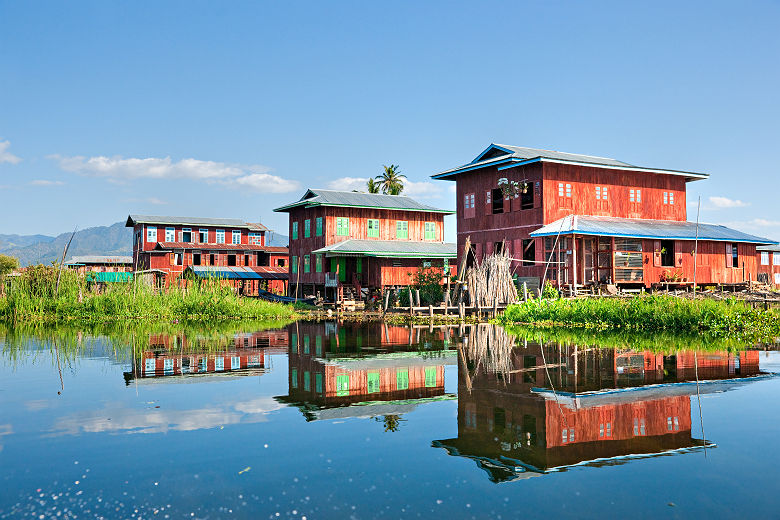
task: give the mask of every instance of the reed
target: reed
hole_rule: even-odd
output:
[[[216,279],[184,288],[173,288],[158,292],[141,283],[135,282],[109,284],[98,291],[74,271],[63,271],[57,292],[57,269],[41,265],[27,269],[22,276],[8,282],[5,295],[0,297],[0,321],[13,323],[30,322],[61,322],[65,321],[92,322],[131,320],[168,320],[211,321],[235,318],[254,319],[291,319],[296,315],[293,306],[237,296],[230,287],[225,286]]]
[[[623,329],[652,332],[659,331],[693,334],[705,333],[716,337],[733,336],[756,339],[772,339],[780,335],[780,316],[774,312],[755,309],[736,299],[723,300],[689,299],[663,295],[652,295],[632,298],[590,298],[542,300],[533,300],[509,307],[499,320],[504,323],[521,323],[539,326],[564,326],[606,329]]]

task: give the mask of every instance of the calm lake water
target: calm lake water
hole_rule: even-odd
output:
[[[0,332],[0,518],[538,518],[777,517],[780,456],[777,440],[780,412],[779,352],[712,350],[645,351],[642,347],[606,348],[516,338],[497,326],[435,329],[333,322],[295,323],[279,329],[259,330],[250,326],[229,331],[174,329],[101,335],[72,330],[43,333]]]

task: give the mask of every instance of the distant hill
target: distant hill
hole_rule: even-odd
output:
[[[132,255],[132,229],[125,227],[124,222],[119,222],[109,226],[100,226],[77,231],[74,237],[67,256],[80,255]],[[50,237],[42,235],[21,236],[13,235],[0,235],[0,253],[18,258],[21,265],[25,266],[40,263],[47,264],[60,259],[64,248],[72,233],[64,233],[54,237]],[[7,241],[13,244],[21,244],[7,247],[4,237],[17,237]],[[34,237],[44,237],[36,242]]]
[[[69,250],[68,257],[79,255],[95,255],[128,256],[132,254],[132,228],[126,228],[124,222],[118,222],[110,226],[100,226],[77,231]],[[61,258],[62,253],[71,233],[64,233],[54,237],[43,235],[0,235],[0,253],[18,258],[21,265],[25,266],[39,263],[48,264]],[[267,235],[268,239],[267,244],[271,246],[288,246],[289,240],[287,236],[271,232]]]

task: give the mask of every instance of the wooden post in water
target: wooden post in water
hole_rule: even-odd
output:
[[[421,306],[420,292],[419,289],[415,289],[415,292],[416,306],[419,307]]]
[[[444,308],[444,313],[445,317],[448,316],[449,309],[450,303],[450,297],[449,288],[445,296]]]
[[[431,304],[429,304],[429,315],[431,319],[433,319],[434,313],[433,309],[433,305]]]
[[[413,316],[413,311],[414,305],[412,291],[410,287],[409,289],[409,312],[410,316]]]
[[[528,297],[527,283],[524,280],[523,285],[523,301],[527,303]]]
[[[384,308],[383,314],[385,314],[386,313],[389,306],[389,303],[390,291],[388,290],[385,295]]]

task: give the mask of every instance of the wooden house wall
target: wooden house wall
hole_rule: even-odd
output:
[[[775,252],[769,251],[768,254],[768,265],[761,265],[761,252],[757,250],[756,254],[757,272],[760,273],[766,273],[769,278],[769,283],[775,287],[780,287],[780,283],[776,277],[780,277],[780,265],[775,265],[773,254],[780,259],[780,251]]]
[[[686,203],[686,179],[681,176],[628,171],[613,169],[554,163],[544,163],[543,199],[544,203],[544,224],[550,223],[571,214],[682,221],[687,220]],[[559,197],[559,183],[572,184],[572,197]],[[607,187],[608,197],[606,201],[596,199],[596,186]],[[641,189],[642,203],[630,202],[630,190]],[[663,192],[674,193],[674,204],[664,204]]]
[[[697,284],[725,284],[738,283],[749,280],[756,281],[757,271],[756,246],[752,244],[738,244],[738,253],[739,267],[727,267],[727,248],[732,247],[730,243],[711,241],[698,241],[696,273]],[[646,286],[658,282],[664,273],[679,273],[689,282],[693,282],[694,266],[694,241],[675,241],[675,268],[660,266],[660,241],[652,240],[643,240],[644,281]]]
[[[134,237],[140,237],[139,243],[141,250],[146,251],[152,250],[158,242],[166,242],[165,232],[166,228],[170,227],[174,228],[176,235],[176,242],[180,241],[180,235],[183,229],[188,227],[192,232],[192,239],[191,246],[196,250],[199,243],[199,233],[200,229],[208,229],[208,244],[216,244],[216,230],[220,229],[225,231],[225,244],[232,244],[232,231],[241,231],[241,244],[249,244],[249,233],[260,233],[260,245],[265,245],[266,236],[264,231],[251,231],[245,228],[236,229],[231,227],[217,226],[184,225],[138,224],[134,225]],[[155,241],[147,241],[147,228],[151,226],[157,227],[157,236]]]

